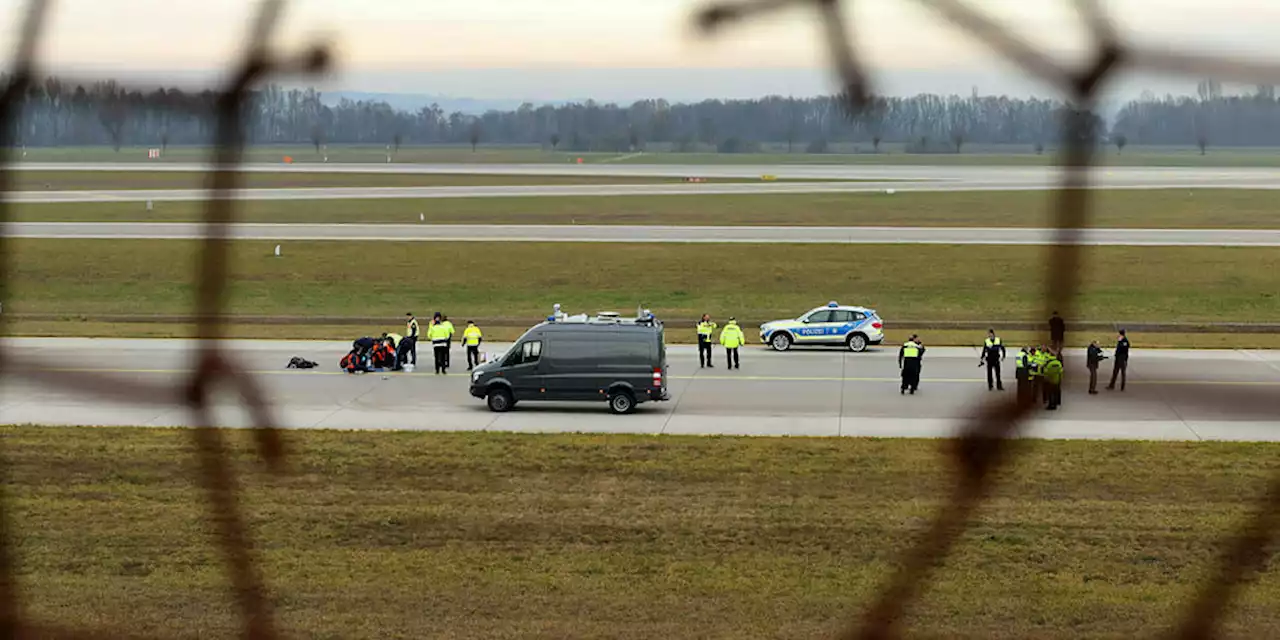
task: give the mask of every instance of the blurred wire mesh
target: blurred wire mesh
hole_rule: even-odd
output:
[[[265,639],[278,637],[251,538],[239,508],[239,484],[231,471],[221,432],[213,428],[210,397],[217,384],[227,384],[239,393],[254,415],[258,450],[271,470],[283,469],[284,451],[272,419],[270,403],[255,380],[219,346],[228,279],[228,226],[235,223],[235,200],[219,197],[238,187],[243,150],[244,106],[252,86],[277,73],[321,73],[329,64],[328,52],[319,46],[295,55],[279,55],[269,47],[284,2],[264,0],[249,31],[242,56],[212,105],[172,104],[169,109],[186,109],[215,123],[214,175],[204,210],[205,232],[196,279],[199,342],[190,377],[172,388],[106,375],[54,371],[0,350],[0,368],[21,369],[26,378],[110,400],[187,405],[204,426],[192,431],[200,457],[200,478],[240,615],[244,638]],[[1060,64],[1017,33],[960,0],[915,0],[1032,74],[1058,87],[1074,108],[1065,123],[1061,189],[1053,196],[1057,240],[1046,263],[1045,308],[1069,316],[1078,290],[1078,231],[1089,224],[1088,172],[1095,148],[1085,129],[1092,125],[1088,115],[1106,81],[1121,69],[1137,69],[1250,82],[1280,82],[1280,67],[1195,53],[1140,48],[1124,43],[1096,0],[1074,0],[1075,9],[1095,41],[1091,61],[1079,69]],[[948,443],[959,472],[948,500],[865,611],[844,635],[849,638],[896,638],[909,607],[965,529],[1009,451],[1005,445],[1034,407],[1028,403],[993,404],[966,420],[961,437]],[[1252,518],[1228,543],[1215,573],[1164,635],[1183,638],[1212,638],[1235,592],[1265,567],[1280,520],[1280,479],[1274,478]],[[843,24],[841,0],[744,0],[713,5],[697,14],[697,25],[710,32],[787,7],[808,5],[823,24],[832,64],[852,114],[874,100],[873,83],[857,53],[853,27]],[[0,100],[0,191],[11,191],[10,155],[23,100],[37,73],[36,47],[51,3],[33,0],[26,7],[9,81]],[[121,629],[65,629],[29,621],[23,616],[12,549],[13,528],[4,494],[0,494],[0,638],[131,638]],[[8,293],[11,256],[7,233],[0,233],[0,300]],[[0,226],[9,224],[8,198],[0,200]],[[1223,410],[1248,398],[1234,397],[1214,404]]]

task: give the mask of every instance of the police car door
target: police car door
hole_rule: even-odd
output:
[[[843,343],[850,332],[853,331],[860,322],[866,318],[863,314],[848,310],[834,310],[832,313],[832,329],[828,336],[828,341]]]
[[[802,325],[795,330],[796,337],[798,343],[815,343],[829,340],[828,332],[832,331],[834,326],[832,320],[833,310],[823,309],[812,312],[803,320]]]

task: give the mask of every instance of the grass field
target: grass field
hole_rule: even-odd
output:
[[[682,177],[541,176],[464,174],[325,173],[305,172],[288,172],[282,168],[281,173],[245,173],[242,183],[243,188],[395,187],[542,185],[606,184],[610,185],[683,183]],[[14,171],[14,191],[134,190],[169,189],[201,189],[209,187],[210,174],[204,172],[78,171]],[[719,183],[738,182],[756,182],[760,180],[721,178],[706,181]]]
[[[481,144],[474,153],[469,146],[406,146],[393,155],[392,162],[414,163],[576,163],[580,157],[584,163],[613,162],[648,164],[885,164],[908,165],[1047,165],[1059,160],[1053,148],[1037,155],[1030,146],[1004,145],[968,145],[962,154],[939,153],[921,154],[904,154],[902,145],[882,144],[882,153],[870,153],[871,145],[836,145],[844,153],[816,154],[799,153],[805,146],[799,144],[793,154],[772,146],[766,152],[749,154],[675,153],[664,150],[639,154],[593,153],[545,150],[535,146],[498,146]],[[1113,166],[1186,166],[1224,167],[1241,166],[1280,167],[1280,148],[1210,148],[1204,156],[1194,147],[1130,146],[1121,154],[1112,146],[1100,151],[1099,162]],[[209,149],[197,147],[169,147],[162,160],[148,160],[147,146],[123,147],[118,153],[109,147],[87,147],[27,148],[25,156],[15,154],[27,162],[184,162],[203,161],[209,159]],[[247,161],[283,163],[284,156],[291,156],[296,163],[321,163],[327,155],[329,163],[386,163],[388,152],[384,145],[331,145],[324,154],[307,145],[251,146],[246,153]]]
[[[290,638],[799,638],[832,637],[859,614],[945,497],[950,472],[937,441],[341,432],[288,432],[290,473],[266,478],[249,453],[246,433],[228,433],[244,485],[243,500],[279,625]],[[1277,445],[1046,441],[1018,443],[1014,464],[1000,473],[997,488],[904,622],[910,638],[1111,638],[1157,635],[1175,623],[1223,548],[1222,540],[1244,520],[1277,467]],[[6,453],[6,493],[24,607],[36,619],[174,638],[227,637],[236,632],[233,606],[198,488],[190,432],[170,430],[15,428],[0,428]],[[1229,637],[1256,638],[1280,635],[1280,580],[1274,570],[1243,590],[1225,625]]]
[[[88,320],[10,320],[4,325],[9,335],[35,337],[147,338],[195,338],[195,325],[157,322],[107,322]],[[377,334],[400,325],[399,318],[390,318],[383,322],[333,325],[319,324],[253,324],[233,322],[224,327],[224,338],[286,340],[351,340],[358,335]],[[1280,334],[1237,333],[1148,333],[1129,329],[1128,338],[1143,349],[1280,349]],[[917,332],[932,346],[977,346],[985,336],[984,330],[936,330],[907,326],[898,322],[886,329],[886,344],[895,347]],[[530,317],[523,326],[496,326],[482,322],[485,339],[491,342],[511,342],[519,337],[539,319]],[[1067,346],[1083,348],[1093,339],[1108,345],[1115,338],[1111,331],[1096,331],[1074,330],[1068,334]],[[665,344],[694,344],[692,323],[685,325],[667,324]],[[1000,331],[1005,343],[1014,345],[1037,344],[1045,339],[1044,332]],[[747,326],[749,340],[756,340],[749,332],[753,327]]]
[[[230,311],[243,314],[401,317],[407,310],[441,309],[456,316],[541,318],[555,301],[574,311],[633,310],[640,303],[667,317],[696,317],[704,312],[753,320],[789,317],[831,299],[877,308],[891,324],[896,319],[937,320],[1040,319],[1043,248],[1022,246],[808,245],[731,245],[536,243],[362,243],[337,241],[284,243],[282,258],[272,257],[273,242],[239,242],[234,247]],[[1280,317],[1280,252],[1266,248],[1155,248],[1095,247],[1084,250],[1084,286],[1076,319],[1106,321],[1274,321]],[[11,288],[4,302],[4,312],[49,313],[184,313],[190,310],[196,241],[12,240]]]
[[[867,193],[693,196],[551,197],[246,201],[237,206],[242,222],[308,223],[417,223],[421,212],[427,222],[441,224],[576,224],[866,226],[967,226],[1040,227],[1050,225],[1051,194],[1032,192],[958,192],[950,193]],[[1280,211],[1275,192],[1255,190],[1108,190],[1095,192],[1094,226],[1120,228],[1280,228]],[[150,212],[141,202],[117,203],[12,205],[14,221],[196,221],[202,216],[201,202],[158,202]]]

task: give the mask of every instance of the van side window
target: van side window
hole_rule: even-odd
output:
[[[542,342],[540,341],[525,342],[522,347],[522,359],[524,363],[535,362],[539,360],[542,350]]]

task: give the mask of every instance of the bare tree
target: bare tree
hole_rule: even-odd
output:
[[[955,150],[956,154],[960,154],[962,150],[962,147],[965,141],[965,134],[963,130],[958,129],[951,132],[951,140]]]
[[[880,150],[881,139],[880,135],[877,134],[872,136],[873,150],[878,154]]]
[[[560,142],[560,135],[557,133],[551,133],[549,140],[554,150],[558,150],[558,145]]]
[[[317,155],[321,155],[321,148],[325,141],[324,129],[320,123],[316,123],[311,126],[310,137],[316,151]]]
[[[481,141],[482,133],[481,125],[479,119],[472,122],[469,133],[469,140],[473,153],[475,152],[480,141]]]
[[[1202,132],[1197,135],[1197,145],[1199,149],[1201,156],[1206,155],[1206,151],[1208,143],[1208,139],[1207,134]]]
[[[1118,154],[1122,153],[1128,141],[1126,136],[1123,134],[1118,134],[1113,137],[1113,142],[1117,149]]]
[[[1034,152],[1038,155],[1042,155],[1045,149],[1043,142],[1037,141],[1034,146]]]
[[[398,132],[394,134],[392,144],[394,154],[398,155],[398,153],[402,145],[403,137],[401,133]]]

